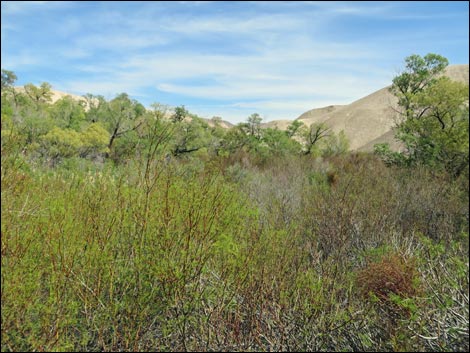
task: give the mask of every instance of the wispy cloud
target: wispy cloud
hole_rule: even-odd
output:
[[[80,94],[90,92],[112,98],[116,93],[127,92],[147,105],[155,101],[172,105],[184,104],[196,113],[207,116],[226,114],[234,122],[244,120],[249,112],[257,111],[271,119],[294,118],[306,110],[324,105],[348,103],[389,84],[405,56],[415,53],[437,52],[454,60],[468,60],[468,5],[441,2],[428,4],[384,2],[204,2],[8,2],[2,2],[2,67],[16,71],[20,80],[28,82],[34,77],[42,77],[57,89]],[[461,12],[466,5],[467,13]]]
[[[65,1],[1,1],[1,5],[2,13],[8,16],[14,14],[24,14],[38,11],[60,9],[69,6],[71,2]]]
[[[17,54],[10,55],[3,57],[2,55],[2,66],[10,69],[11,70],[18,70],[25,67],[38,65],[42,61],[38,57],[31,53],[26,52],[21,52]]]

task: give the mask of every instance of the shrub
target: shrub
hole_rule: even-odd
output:
[[[412,298],[417,295],[419,291],[417,270],[413,259],[407,259],[396,253],[390,253],[385,255],[378,261],[373,261],[368,263],[365,268],[359,271],[356,278],[356,284],[360,294],[368,300],[371,298],[375,299],[387,312],[406,314],[410,314],[410,308],[406,305],[401,305],[400,299],[407,299]]]

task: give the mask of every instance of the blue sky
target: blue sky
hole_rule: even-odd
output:
[[[14,71],[18,77],[17,84],[50,82],[54,89],[81,95],[87,93],[100,94],[109,99],[124,91],[147,106],[155,102],[172,106],[185,105],[188,110],[203,117],[220,116],[233,123],[244,121],[250,114],[257,112],[267,121],[278,119],[294,119],[307,110],[334,104],[347,104],[388,85],[403,66],[404,58],[412,54],[424,55],[430,52],[440,54],[448,58],[451,64],[469,64],[469,6],[468,2],[247,2],[208,2],[204,1],[156,2],[63,2],[41,1],[33,2],[1,1],[1,68]]]

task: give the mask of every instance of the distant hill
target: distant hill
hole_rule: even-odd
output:
[[[68,96],[74,99],[74,100],[81,101],[79,100],[85,101],[85,99],[81,96],[63,92],[55,90],[51,90],[52,94],[51,101],[52,104],[61,99],[67,96]],[[24,87],[20,86],[16,87],[13,88],[18,92],[20,92],[24,93]]]
[[[202,118],[208,123],[209,126],[214,127],[216,124],[217,122],[220,126],[220,127],[228,129],[234,126],[235,125],[229,122],[224,120],[220,120],[216,121],[214,118],[210,119],[206,119]]]
[[[261,123],[261,127],[264,128],[276,128],[280,130],[287,130],[287,127],[293,122],[290,120],[272,120],[272,121]]]
[[[337,133],[343,130],[350,142],[350,150],[372,151],[375,144],[386,142],[390,143],[392,148],[398,149],[400,145],[394,138],[393,128],[396,115],[393,107],[396,107],[397,101],[396,97],[389,92],[390,85],[373,93],[350,104],[342,106],[331,106],[317,109],[313,109],[302,114],[296,119],[303,122],[308,126],[314,123],[318,123],[323,122],[330,127]],[[447,68],[445,75],[454,80],[469,84],[469,65],[452,65]]]

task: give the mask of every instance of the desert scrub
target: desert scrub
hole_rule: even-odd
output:
[[[442,178],[420,170],[402,172],[385,166],[372,157],[346,156],[320,161],[311,158],[275,159],[272,164],[238,163],[235,174],[226,159],[193,164],[191,160],[166,160],[155,145],[154,153],[118,166],[66,163],[50,168],[31,163],[14,151],[3,150],[7,169],[2,167],[2,350],[68,350],[101,351],[176,350],[203,351],[207,350],[314,351],[464,350],[468,348],[468,244],[465,195],[460,182],[441,187]],[[338,177],[335,186],[327,185],[327,170],[334,170]]]

